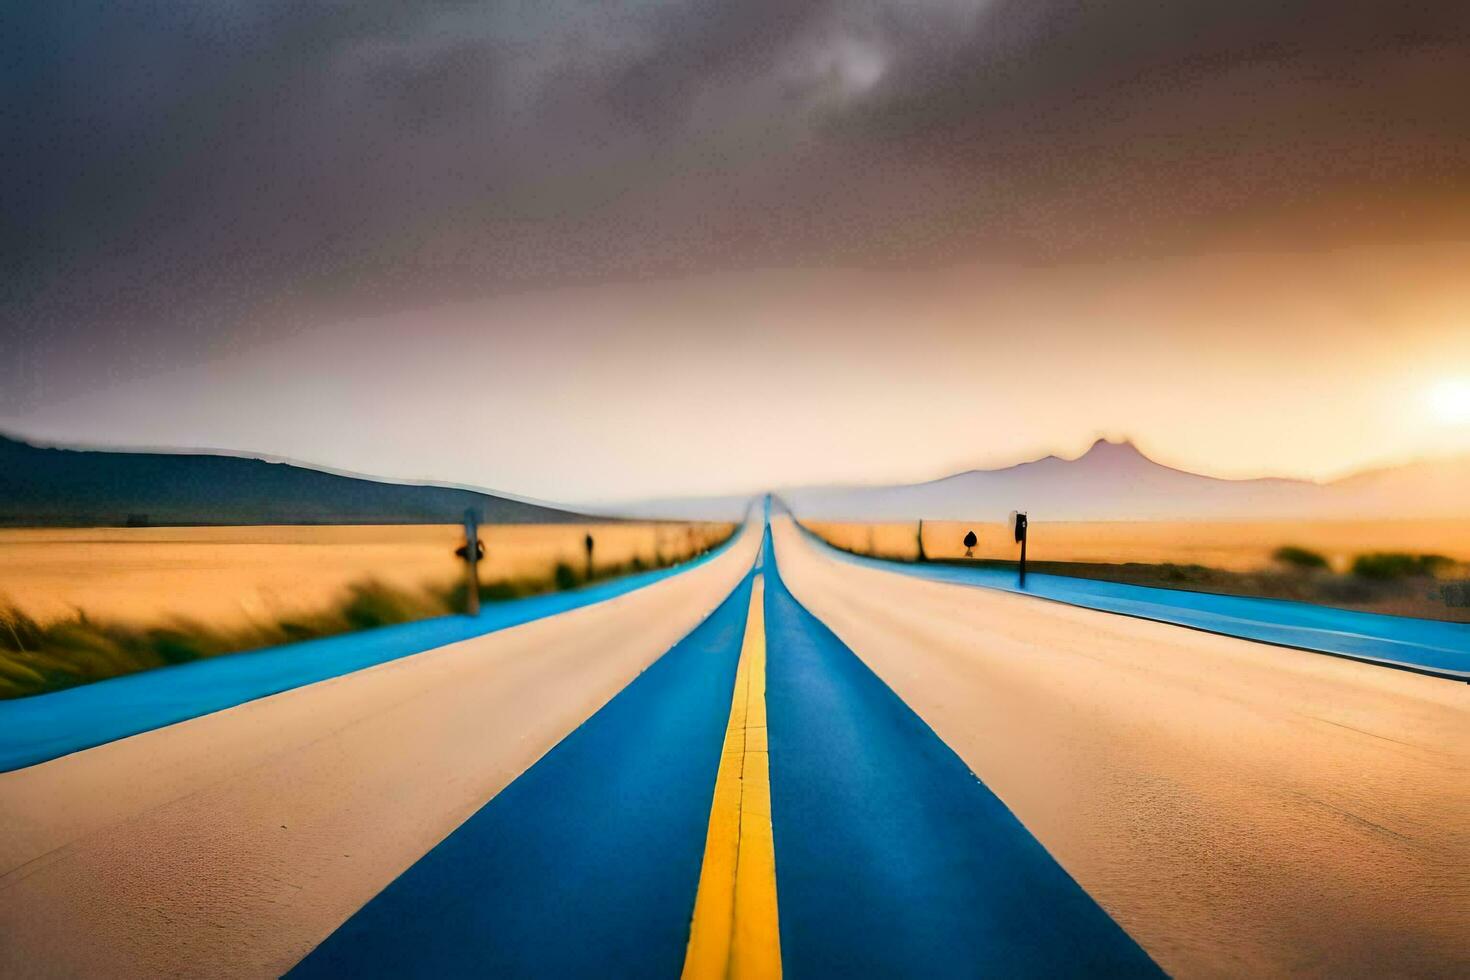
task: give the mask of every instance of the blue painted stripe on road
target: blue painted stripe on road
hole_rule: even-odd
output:
[[[784,969],[787,977],[1157,976],[1158,968],[925,723],[820,622],[797,602],[781,581],[777,561],[768,561],[766,598],[768,723],[777,881]]]
[[[446,616],[150,670],[38,696],[0,702],[0,772],[11,771],[109,742],[449,644],[608,600],[704,564],[728,549],[749,530],[744,526],[729,541],[705,555],[673,567],[626,576],[574,590],[485,605],[479,617]]]
[[[835,548],[803,528],[806,539],[831,556],[850,563],[941,582],[1020,593],[1092,609],[1185,626],[1211,632],[1342,657],[1459,680],[1470,680],[1470,625],[1348,610],[1289,600],[1233,596],[1093,580],[1049,574],[1028,573],[1025,590],[1018,588],[1014,570],[941,564],[904,563],[856,555]]]
[[[677,977],[684,959],[751,590],[750,574],[710,617],[607,704],[340,927],[289,974],[297,978],[354,976]]]

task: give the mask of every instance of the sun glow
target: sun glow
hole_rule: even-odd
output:
[[[1435,420],[1447,424],[1470,424],[1470,377],[1441,380],[1428,389],[1427,396],[1428,407]]]

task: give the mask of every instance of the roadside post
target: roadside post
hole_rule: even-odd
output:
[[[1026,513],[1013,511],[1009,517],[1013,527],[1015,540],[1020,543],[1021,548],[1018,569],[1018,587],[1025,589],[1028,520]]]
[[[584,540],[584,544],[586,556],[586,562],[585,581],[591,582],[593,575],[593,559],[595,543],[594,538],[591,533],[587,533]]]
[[[464,514],[465,544],[455,551],[456,556],[465,559],[467,572],[467,615],[476,616],[480,613],[478,563],[484,556],[485,551],[483,543],[478,537],[476,513],[471,509],[467,509]]]

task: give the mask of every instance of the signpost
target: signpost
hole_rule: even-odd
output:
[[[476,616],[480,613],[479,584],[477,563],[485,554],[484,544],[478,538],[476,513],[472,510],[466,510],[464,517],[466,543],[455,551],[457,556],[466,560],[467,574],[467,613],[472,616]]]
[[[1013,527],[1015,540],[1020,543],[1021,547],[1018,570],[1018,586],[1024,590],[1026,573],[1026,549],[1028,522],[1027,515],[1023,512],[1012,511],[1010,515],[1010,522]]]

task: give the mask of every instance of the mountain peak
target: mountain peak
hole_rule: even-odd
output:
[[[1126,437],[1118,440],[1114,440],[1104,437],[1099,437],[1094,442],[1078,459],[1095,454],[1120,456],[1127,455],[1143,457],[1143,454],[1131,440]]]
[[[1119,470],[1131,471],[1143,468],[1153,468],[1161,466],[1144,454],[1131,440],[1125,439],[1115,441],[1105,438],[1099,438],[1082,454],[1072,459],[1063,462],[1082,466],[1090,470],[1097,467]]]

